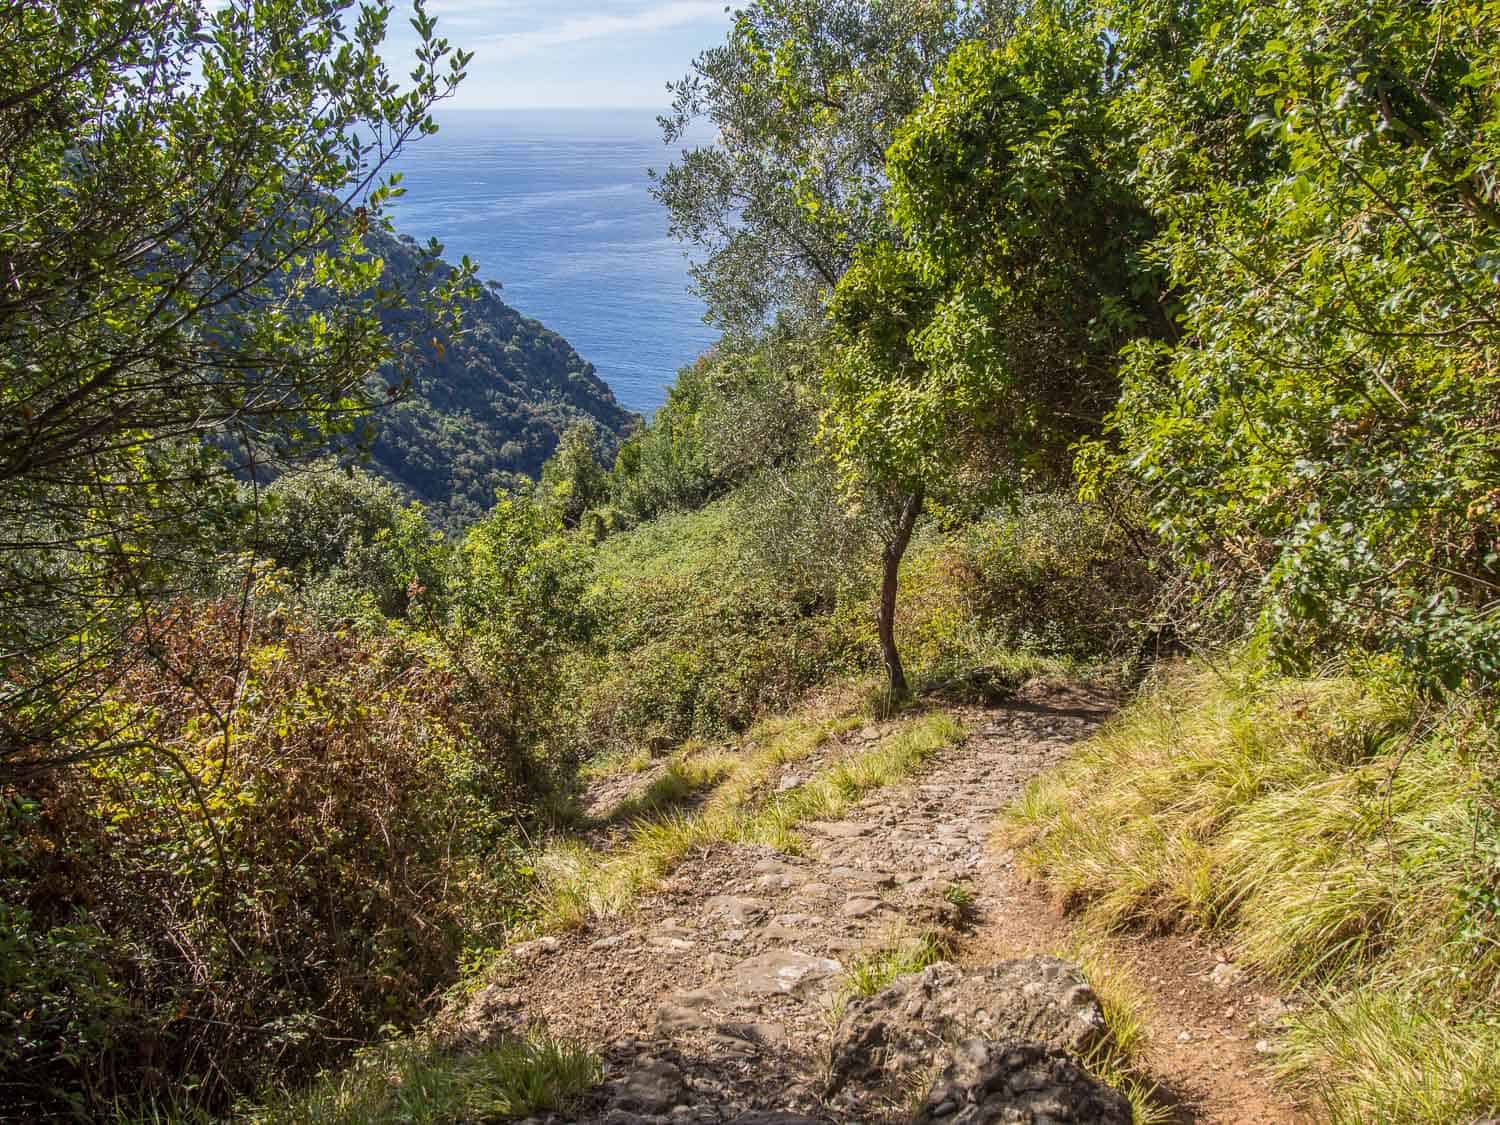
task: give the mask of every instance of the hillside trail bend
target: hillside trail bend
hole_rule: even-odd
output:
[[[536,1027],[592,1045],[603,1056],[605,1081],[591,1099],[567,1112],[529,1121],[600,1123],[701,1122],[776,1125],[781,1122],[910,1121],[911,1100],[854,1106],[829,1103],[825,1087],[840,997],[848,994],[848,969],[872,952],[940,927],[960,968],[1042,953],[1068,956],[1073,923],[1016,870],[1014,857],[992,839],[997,815],[1037,773],[1056,763],[1109,717],[1116,703],[1109,695],[1082,684],[1038,679],[999,706],[954,708],[967,733],[906,778],[869,793],[837,821],[801,823],[798,855],[759,845],[721,842],[691,853],[623,913],[517,947],[462,1014],[461,1034],[473,1041]],[[1282,1007],[1246,974],[1225,971],[1223,955],[1184,936],[1122,938],[1118,945],[1148,1000],[1147,1068],[1177,1122],[1252,1125],[1313,1120],[1271,1091],[1262,1023]],[[772,786],[786,789],[820,767],[875,746],[895,725],[878,723],[827,742],[813,758],[789,765]],[[621,798],[619,777],[602,781],[610,802]]]

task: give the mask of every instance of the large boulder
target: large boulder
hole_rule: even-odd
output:
[[[912,1125],[1131,1125],[1132,1111],[1126,1099],[1085,1072],[1074,1058],[1065,1052],[1034,1042],[968,1040],[946,1051],[939,1060],[944,1069],[931,1086]]]
[[[944,961],[897,981],[873,996],[850,1000],[833,1037],[828,1096],[832,1096],[850,1087],[885,1087],[919,1068],[927,1068],[942,1047],[969,1039],[1037,1042],[1077,1055],[1088,1055],[1107,1035],[1103,1012],[1080,967],[1050,956],[1003,961],[987,967],[965,970]]]

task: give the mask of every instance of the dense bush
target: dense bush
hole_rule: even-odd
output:
[[[622,446],[611,473],[611,504],[632,521],[646,520],[660,513],[698,508],[757,474],[819,459],[812,443],[819,404],[809,378],[820,344],[817,328],[788,321],[778,325],[759,340],[725,340],[692,365],[681,370],[667,400],[648,424]]]
[[[1306,669],[1334,650],[1396,651],[1427,688],[1493,683],[1500,674],[1500,399],[1495,354],[1500,266],[1500,11],[1492,4],[1280,0],[1252,5],[1213,0],[1185,22],[1152,4],[1114,5],[1120,50],[1131,62],[1134,89],[1117,104],[1123,127],[1143,130],[1137,182],[1164,226],[1149,253],[1166,270],[1182,304],[1180,335],[1130,351],[1113,431],[1121,446],[1117,468],[1144,483],[1155,528],[1188,563],[1234,572],[1263,594],[1263,633],[1279,654]]]
[[[1158,580],[1129,534],[1128,525],[1101,507],[1083,504],[1062,493],[1026,494],[1012,507],[950,531],[934,533],[914,546],[903,583],[901,618],[908,623],[905,641],[916,668],[923,677],[943,679],[962,674],[1006,654],[1026,654],[1087,664],[1133,660],[1140,647],[1156,630]]]
[[[552,514],[530,498],[518,496],[501,500],[483,520],[471,527],[456,552],[449,578],[449,605],[422,615],[463,677],[464,691],[487,745],[507,755],[514,772],[536,791],[549,785],[541,752],[553,738],[554,721],[569,705],[559,683],[567,656],[587,642],[594,621],[584,597],[593,563],[579,538],[561,535]]]
[[[430,591],[442,585],[442,535],[431,527],[420,504],[408,504],[399,490],[388,482],[358,469],[342,470],[328,463],[283,476],[266,489],[264,499],[246,542],[256,554],[292,572],[304,604],[330,617],[350,617],[362,610],[394,617],[405,616],[413,583]]]
[[[667,746],[691,736],[715,738],[743,729],[762,712],[785,706],[809,687],[855,665],[859,657],[848,629],[815,603],[806,600],[748,553],[755,520],[749,498],[737,493],[693,513],[668,516],[606,541],[599,549],[590,606],[597,623],[595,648],[575,655],[572,671],[580,704],[574,738],[590,751],[640,744]]]
[[[542,467],[539,494],[543,502],[565,528],[576,529],[587,511],[600,505],[607,499],[609,476],[600,461],[605,452],[598,429],[592,422],[580,422],[564,433],[553,456]]]
[[[389,1023],[408,1022],[454,973],[465,944],[497,945],[507,922],[508,816],[520,796],[510,756],[475,735],[490,721],[467,681],[431,644],[322,629],[281,613],[256,623],[252,636],[234,603],[177,606],[175,622],[157,636],[164,659],[135,669],[100,708],[98,721],[127,729],[139,743],[134,751],[96,760],[76,771],[46,773],[4,795],[0,880],[7,997],[0,1051],[5,1112],[40,1116],[69,1104],[98,1111],[106,1099],[168,1093],[209,1105],[276,1072],[294,1075]]]

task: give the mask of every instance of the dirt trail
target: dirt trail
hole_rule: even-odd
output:
[[[1015,875],[1009,858],[990,843],[995,815],[1028,781],[1096,727],[1112,710],[1108,697],[1078,685],[1035,682],[998,708],[959,710],[969,732],[963,741],[938,753],[911,779],[873,792],[838,821],[802,824],[803,854],[785,855],[761,846],[721,844],[692,855],[625,915],[527,944],[471,1005],[463,1022],[483,1035],[542,1021],[553,1032],[601,1046],[607,1083],[595,1102],[549,1122],[700,1122],[853,1121],[849,1110],[829,1107],[820,1100],[834,1009],[845,970],[861,956],[952,916],[955,883],[971,892],[956,960],[980,962],[1058,949],[1067,943],[1066,922]],[[1246,980],[1220,970],[1218,981],[1202,979],[1215,960],[1185,944],[1163,956],[1148,952],[1146,983],[1156,995],[1155,1062],[1184,1122],[1247,1123],[1298,1121],[1293,1109],[1268,1096],[1251,1022],[1265,1006]],[[869,729],[828,745],[822,758],[869,749],[882,732]],[[904,1105],[861,1107],[859,1121],[903,1121]],[[804,780],[816,762],[788,766],[782,788]]]

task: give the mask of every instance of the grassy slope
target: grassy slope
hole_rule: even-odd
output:
[[[1473,814],[1496,764],[1496,731],[1471,704],[1438,710],[1370,678],[1272,679],[1198,666],[1164,679],[1063,767],[1032,785],[1001,830],[1029,863],[1102,928],[1189,925],[1215,931],[1245,961],[1289,987],[1300,986],[1312,1002],[1290,1022],[1277,1062],[1287,1077],[1319,1093],[1334,1121],[1450,1122],[1471,1120],[1500,1108],[1500,945],[1496,942],[1494,825]]]
[[[757,537],[767,536],[754,495],[742,491],[690,513],[672,513],[604,541],[597,549],[592,600],[604,640],[599,651],[580,655],[571,669],[579,706],[571,741],[589,756],[668,750],[690,738],[716,740],[746,730],[759,716],[787,712],[811,687],[879,668],[874,632],[875,560],[827,560],[827,589],[817,594],[777,580],[757,553]],[[898,635],[911,678],[920,687],[959,681],[981,667],[992,680],[1015,681],[1037,671],[1079,667],[1129,646],[1130,621],[1140,613],[1146,582],[1140,564],[1123,559],[1119,533],[1100,513],[1059,497],[1029,497],[1014,513],[992,516],[951,535],[927,525],[907,554],[898,609]]]
[[[859,662],[847,625],[798,601],[747,560],[742,500],[733,495],[694,513],[672,514],[605,541],[597,550],[591,603],[600,622],[600,651],[580,654],[571,667],[579,713],[572,740],[589,754],[668,749],[690,738],[717,739],[748,728],[757,716],[787,710],[808,688],[854,669]]]

